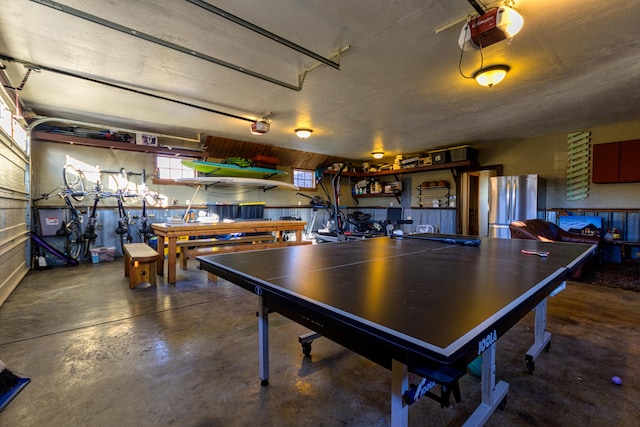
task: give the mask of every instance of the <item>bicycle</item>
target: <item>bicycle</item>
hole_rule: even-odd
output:
[[[97,220],[97,207],[101,197],[100,188],[100,184],[96,183],[93,190],[94,198],[91,210],[89,212],[87,219],[87,224],[83,234],[83,240],[82,253],[83,259],[89,258],[91,248],[94,244],[98,236],[96,232]]]
[[[150,204],[152,206],[158,206],[161,202],[161,198],[158,193],[147,189],[143,183],[142,208],[142,212],[140,218],[140,225],[138,231],[138,236],[141,242],[145,243],[149,243],[149,241],[154,235],[152,230],[148,223],[147,208],[147,204]]]
[[[89,258],[91,248],[95,242],[98,236],[96,232],[97,220],[97,207],[99,202],[102,197],[102,187],[99,180],[96,181],[91,192],[94,196],[92,207],[88,214],[86,227],[83,233],[82,231],[80,242],[77,246],[80,246],[78,255],[83,259]],[[66,164],[63,168],[63,180],[66,190],[72,198],[79,202],[84,200],[84,197],[88,194],[85,190],[85,177],[83,172],[70,164]],[[78,225],[82,222],[82,218],[77,213],[71,202],[67,197],[65,203],[79,220]]]
[[[118,214],[117,226],[115,232],[119,237],[121,251],[124,255],[124,245],[131,242],[133,239],[131,235],[129,226],[131,220],[130,215],[125,208],[125,202],[131,197],[137,197],[137,194],[128,192],[129,179],[127,171],[122,167],[118,175],[117,190],[115,193],[111,193],[110,195],[116,198]]]
[[[83,197],[83,194],[78,192],[66,192],[60,194],[64,201],[65,205],[69,211],[69,221],[66,223],[63,221],[60,229],[56,231],[56,235],[67,235],[67,252],[70,257],[76,260],[83,254],[84,242],[84,238],[81,225],[83,219],[76,208],[73,205],[71,201],[71,197]]]
[[[58,236],[66,236],[67,238],[64,247],[64,255],[73,260],[78,260],[83,252],[84,238],[81,225],[83,219],[81,215],[71,202],[71,197],[84,197],[84,193],[80,192],[73,192],[65,190],[61,192],[44,194],[33,200],[35,202],[55,196],[58,196],[62,198],[69,213],[69,217],[67,221],[63,220],[61,226],[55,233]]]

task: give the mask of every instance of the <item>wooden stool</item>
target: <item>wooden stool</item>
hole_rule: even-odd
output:
[[[124,245],[124,275],[129,278],[129,287],[132,289],[141,283],[147,282],[155,286],[156,284],[156,273],[158,253],[153,249],[144,243],[132,243]]]

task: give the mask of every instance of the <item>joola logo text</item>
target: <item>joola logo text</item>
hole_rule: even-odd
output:
[[[482,339],[478,342],[478,355],[482,354],[485,351],[494,343],[497,341],[497,333],[495,330],[491,332],[484,338]]]

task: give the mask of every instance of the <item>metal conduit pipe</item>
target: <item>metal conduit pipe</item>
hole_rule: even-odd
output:
[[[16,62],[31,67],[36,67],[42,70],[77,78],[95,83],[146,96],[179,104],[228,117],[249,122],[256,122],[257,120],[236,115],[212,109],[194,104],[155,94],[135,89],[109,82],[58,69],[42,65],[31,63],[27,61],[7,56],[0,53],[0,61]]]
[[[38,125],[48,122],[58,122],[72,124],[76,124],[82,126],[96,127],[105,129],[114,128],[114,126],[110,126],[67,119],[41,116],[36,116],[36,120],[30,123],[25,123],[27,126],[27,131],[29,136],[28,143],[30,143],[31,133]],[[4,83],[3,86],[17,90],[22,89],[27,76],[22,81],[21,87],[17,88],[13,86],[6,71],[6,67],[0,67],[0,80]],[[198,132],[196,139],[171,135],[153,133],[160,137],[201,144],[201,133]],[[133,133],[141,133],[141,131],[127,128],[117,127],[120,130]],[[12,101],[4,89],[1,94],[6,96],[9,103]],[[15,105],[16,109],[22,109],[19,105]],[[35,68],[27,68],[31,70]]]

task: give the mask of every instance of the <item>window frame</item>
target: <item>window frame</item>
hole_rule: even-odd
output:
[[[160,170],[158,163],[158,158],[175,159],[180,161],[185,160],[199,160],[201,157],[192,157],[180,155],[181,156],[174,156],[159,154],[154,154],[154,170],[152,182],[153,184],[166,185],[180,185],[180,183],[175,181],[175,178],[159,178]],[[194,178],[198,177],[198,172],[185,166],[182,166],[180,170],[185,171],[192,171],[193,175],[192,177]],[[175,169],[174,167],[169,169]]]
[[[301,189],[308,190],[315,190],[316,188],[315,170],[306,169],[300,168],[292,168],[292,183]],[[298,172],[306,173],[310,174],[310,180],[312,187],[299,185],[296,179],[296,176]],[[304,178],[304,181],[307,181],[307,178]]]

